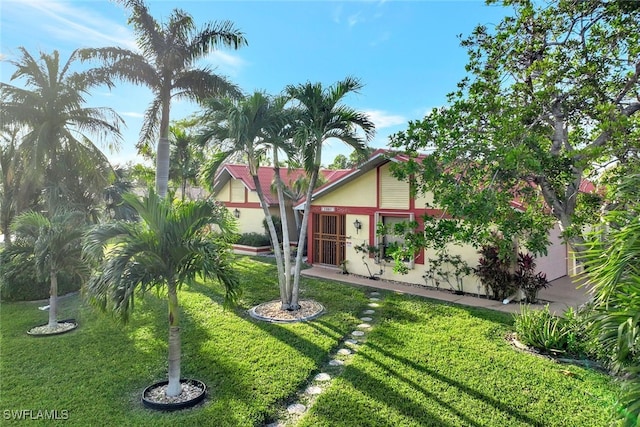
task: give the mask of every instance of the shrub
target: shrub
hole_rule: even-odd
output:
[[[541,272],[535,273],[536,264],[533,256],[529,254],[518,253],[517,268],[513,276],[516,286],[520,288],[524,293],[526,303],[533,303],[537,302],[538,290],[548,287],[549,283],[546,277],[546,274]]]
[[[0,253],[0,298],[4,301],[26,301],[47,299],[49,296],[50,284],[48,280],[42,280],[37,277],[34,257],[23,254],[11,256],[6,250]],[[81,281],[72,279],[70,275],[63,274],[58,274],[58,294],[62,295],[79,290],[81,286]]]
[[[279,242],[282,243],[283,241],[282,225],[281,218],[278,216],[272,216],[273,223],[275,228],[277,237]],[[270,242],[266,244],[268,245],[270,244],[273,246],[272,241],[271,243],[271,238],[266,218],[264,219],[263,220],[263,226],[265,230],[265,234]]]
[[[561,316],[552,315],[546,305],[543,310],[533,310],[523,304],[520,316],[515,314],[515,324],[516,332],[520,341],[537,349],[546,352],[565,353],[574,357],[585,358],[599,362],[606,366],[610,366],[611,356],[604,351],[597,338],[597,331],[593,326],[593,320],[594,310],[592,305],[586,305],[576,310],[570,306]]]
[[[239,238],[236,243],[242,245],[255,247],[268,246],[271,244],[269,237],[263,234],[253,232],[249,233],[243,233]]]
[[[565,326],[563,319],[550,313],[547,305],[541,310],[530,309],[526,304],[521,307],[521,314],[515,316],[515,327],[518,338],[522,343],[543,351],[555,353],[566,352],[568,336],[569,332]]]
[[[498,248],[494,246],[484,246],[480,251],[481,256],[478,265],[473,271],[478,277],[485,288],[487,295],[497,300],[502,300],[513,294],[517,289],[513,279],[508,260],[505,260],[500,257]]]

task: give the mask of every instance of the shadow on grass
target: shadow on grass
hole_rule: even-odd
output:
[[[473,398],[484,402],[521,422],[533,425],[539,425],[540,422],[496,399],[486,395],[479,391],[471,388],[462,383],[397,354],[392,353],[370,341],[368,341],[363,345],[372,349],[385,357],[399,362],[404,365],[409,367],[414,370],[422,373],[451,386]],[[389,366],[364,352],[359,352],[358,355],[373,363],[391,375],[397,378],[412,388],[418,391],[428,398],[436,402],[456,415],[468,425],[478,426],[480,425],[447,402],[443,400],[414,381],[408,378],[401,372]],[[383,402],[390,402],[392,399],[385,399],[387,391],[383,393],[376,390],[376,394],[383,398]],[[398,394],[397,403],[407,399]],[[398,407],[398,409],[404,411],[403,407]],[[368,375],[363,372],[362,375]]]

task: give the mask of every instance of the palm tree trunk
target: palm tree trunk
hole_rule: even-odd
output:
[[[53,328],[57,327],[58,324],[57,319],[57,296],[58,290],[57,275],[56,270],[52,268],[50,272],[50,291],[49,308],[49,312],[48,327]]]
[[[168,386],[166,392],[167,396],[177,396],[181,394],[181,386],[180,382],[181,370],[181,349],[179,319],[179,310],[176,283],[168,283],[169,332],[168,376]]]
[[[265,217],[273,246],[274,255],[276,260],[278,279],[281,297],[281,309],[285,310],[289,309],[289,305],[290,297],[284,292],[285,286],[285,276],[284,265],[282,257],[282,250],[271,214],[267,205],[263,191],[257,174],[252,174],[252,176]]]
[[[294,275],[294,282],[292,292],[291,305],[292,309],[296,310],[300,308],[299,301],[299,288],[304,248],[305,241],[307,237],[307,230],[311,208],[311,199],[317,180],[319,171],[320,159],[320,149],[318,149],[316,156],[316,161],[312,171],[308,189],[306,194],[305,207],[299,236],[298,245]]]
[[[155,184],[158,195],[162,197],[166,196],[168,187],[169,163],[169,157],[170,151],[168,138],[164,137],[160,137],[157,149],[156,164],[156,180]]]
[[[170,96],[171,96],[169,91],[168,93],[162,94],[162,107],[160,127],[160,137],[157,149],[156,162],[156,190],[159,196],[162,197],[166,196],[168,187],[170,149],[169,140],[169,132]]]
[[[289,309],[289,305],[292,299],[291,274],[291,253],[287,214],[285,202],[284,198],[283,185],[280,174],[280,169],[278,165],[278,161],[277,148],[274,148],[274,168],[278,200],[280,212],[283,242],[282,241],[284,264],[284,293],[282,289],[281,294],[283,294],[287,297],[282,299],[282,310]]]

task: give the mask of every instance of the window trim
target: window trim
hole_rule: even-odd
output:
[[[415,221],[415,214],[412,212],[402,212],[380,211],[376,211],[374,214],[374,239],[375,245],[378,249],[384,240],[384,236],[378,235],[377,230],[377,224],[381,222],[383,217],[406,218],[410,222]],[[409,261],[405,261],[404,264],[410,269],[415,269],[416,257],[414,254]]]

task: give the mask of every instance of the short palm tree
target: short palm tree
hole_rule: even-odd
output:
[[[604,218],[604,224],[593,235],[588,248],[584,255],[587,283],[594,295],[595,311],[593,326],[604,354],[611,356],[613,368],[625,378],[622,400],[625,409],[618,411],[624,419],[623,426],[637,426],[640,419],[640,236],[640,174],[628,174],[615,188],[616,194],[611,198],[618,203],[616,210],[608,213]]]
[[[246,159],[248,169],[254,183],[265,217],[272,242],[277,266],[282,305],[284,309],[288,309],[290,300],[287,289],[290,275],[289,260],[287,256],[283,257],[283,250],[263,189],[258,176],[261,160],[265,157],[268,150],[274,150],[276,164],[278,149],[283,148],[285,143],[277,137],[288,124],[283,100],[274,99],[262,92],[256,91],[251,95],[238,101],[227,98],[220,100],[213,99],[208,104],[204,117],[203,132],[200,138],[203,142],[214,141],[218,151],[206,166],[203,174],[209,183],[213,183],[217,169],[231,157],[239,155]],[[280,190],[279,197],[282,201],[281,215],[285,214],[284,201]],[[288,254],[288,235],[284,250]],[[286,226],[286,216],[283,216],[281,223]],[[276,177],[279,178],[279,168],[276,168]]]
[[[86,189],[92,184],[92,192],[99,193],[107,185],[110,171],[108,160],[90,137],[102,138],[107,148],[116,148],[120,144],[122,119],[110,108],[84,107],[85,98],[93,87],[112,84],[108,77],[96,69],[80,72],[71,72],[80,55],[76,49],[65,63],[60,62],[59,52],[55,51],[51,54],[41,53],[38,61],[24,48],[20,46],[21,58],[10,63],[17,68],[10,79],[24,79],[24,88],[0,82],[0,123],[9,123],[22,129],[20,145],[21,156],[25,159],[30,182],[41,182],[44,188],[64,192],[64,183],[69,183],[69,179],[81,180]],[[67,195],[72,196],[68,190]]]
[[[375,134],[375,126],[367,115],[342,104],[344,97],[350,93],[357,93],[362,87],[361,81],[348,77],[327,88],[323,87],[321,83],[308,83],[286,86],[285,92],[295,104],[298,111],[297,120],[293,128],[294,132],[294,139],[303,160],[303,165],[309,176],[309,184],[306,195],[306,201],[298,244],[298,248],[304,248],[311,206],[311,196],[317,182],[322,159],[322,149],[325,142],[330,139],[336,139],[345,143],[358,152],[364,152],[367,147],[366,143],[372,139]],[[299,249],[296,258],[291,304],[293,308],[298,307],[298,294],[303,255],[303,251]],[[358,130],[362,131],[365,135],[358,135]]]
[[[33,258],[37,274],[41,280],[50,280],[50,294],[48,327],[54,331],[58,324],[57,317],[58,277],[62,274],[75,276],[79,280],[84,281],[88,276],[89,270],[82,257],[82,240],[86,223],[86,217],[83,212],[58,209],[50,218],[38,212],[28,211],[17,216],[12,223],[12,230],[15,234],[16,239],[12,247],[5,249],[9,252],[8,259],[15,257]],[[16,268],[24,268],[24,264],[16,263],[9,264],[15,264]]]
[[[87,234],[84,248],[88,258],[100,264],[95,275],[89,280],[86,290],[89,300],[103,310],[113,311],[126,322],[133,307],[136,289],[143,293],[152,288],[167,290],[168,304],[169,342],[167,396],[176,396],[181,394],[180,374],[181,364],[179,309],[177,291],[182,284],[193,282],[199,273],[204,280],[217,279],[225,286],[227,303],[234,301],[239,292],[237,279],[231,267],[231,253],[224,237],[233,231],[233,223],[225,208],[210,201],[174,202],[170,197],[162,198],[151,189],[148,196],[139,198],[131,194],[123,195],[124,201],[132,207],[140,218],[141,222],[120,222],[98,225]],[[222,233],[212,233],[212,225],[218,226]]]
[[[158,22],[150,13],[147,5],[141,0],[117,0],[131,11],[129,21],[134,27],[140,53],[117,47],[111,47],[81,50],[84,58],[97,58],[103,61],[108,74],[132,83],[148,86],[153,92],[154,97],[146,112],[138,146],[139,150],[148,152],[152,141],[159,135],[156,157],[156,192],[163,197],[167,193],[170,149],[169,142],[170,110],[172,98],[200,101],[215,96],[239,96],[240,92],[237,87],[221,76],[214,74],[209,67],[195,68],[195,63],[221,45],[236,49],[246,44],[244,36],[231,22],[209,23],[198,30],[191,15],[179,9],[175,9],[166,21]]]

